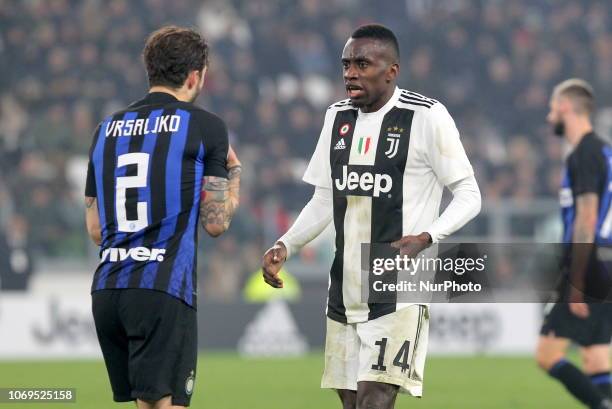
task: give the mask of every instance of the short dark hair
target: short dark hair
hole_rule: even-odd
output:
[[[398,61],[400,57],[399,44],[397,38],[391,29],[379,24],[369,24],[367,25],[363,25],[358,28],[352,33],[351,38],[357,39],[358,38],[372,38],[386,43],[391,46],[395,53]]]
[[[592,86],[586,81],[578,78],[572,78],[562,82],[556,86],[553,92],[553,96],[564,96],[571,100],[572,103],[576,112],[591,115],[595,109],[595,99]]]
[[[201,34],[192,29],[175,26],[165,26],[151,33],[146,42],[143,52],[143,57],[148,77],[149,85],[154,86],[158,85],[179,88],[183,85],[189,73],[194,70],[201,71],[208,63],[208,44]]]

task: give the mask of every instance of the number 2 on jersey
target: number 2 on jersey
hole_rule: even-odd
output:
[[[149,154],[145,153],[129,153],[118,156],[117,167],[119,168],[130,165],[137,165],[137,171],[135,176],[125,176],[117,177],[116,182],[116,190],[115,201],[118,232],[136,232],[148,226],[148,206],[147,202],[136,202],[136,209],[137,218],[134,220],[127,220],[126,195],[127,189],[132,188],[146,188],[149,165]]]

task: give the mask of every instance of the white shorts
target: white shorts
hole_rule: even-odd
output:
[[[423,375],[428,341],[429,317],[429,307],[422,305],[411,305],[393,313],[365,322],[350,324],[341,323],[327,318],[327,330],[325,352],[325,368],[321,384],[322,388],[357,390],[357,382],[370,381],[393,384],[400,387],[399,391],[418,397],[422,396]]]

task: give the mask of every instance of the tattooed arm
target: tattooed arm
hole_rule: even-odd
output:
[[[97,201],[95,197],[85,196],[86,218],[86,223],[87,231],[92,241],[97,245],[101,245],[101,230],[98,211]]]
[[[239,204],[239,198],[240,176],[242,169],[241,165],[233,150],[230,147],[228,159],[228,179],[215,176],[208,176],[204,178],[203,191],[203,197],[200,208],[200,222],[209,235],[216,237],[220,235],[228,229],[232,218]]]

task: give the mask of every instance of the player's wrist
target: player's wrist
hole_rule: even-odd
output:
[[[423,232],[422,232],[417,236],[419,239],[420,240],[428,244],[428,245],[433,244],[434,240],[433,239],[433,234],[430,233],[426,231],[425,231]]]
[[[283,239],[280,239],[276,241],[274,246],[276,246],[280,248],[283,251],[284,255],[284,261],[286,261],[289,256],[289,246],[285,244],[282,240]]]

